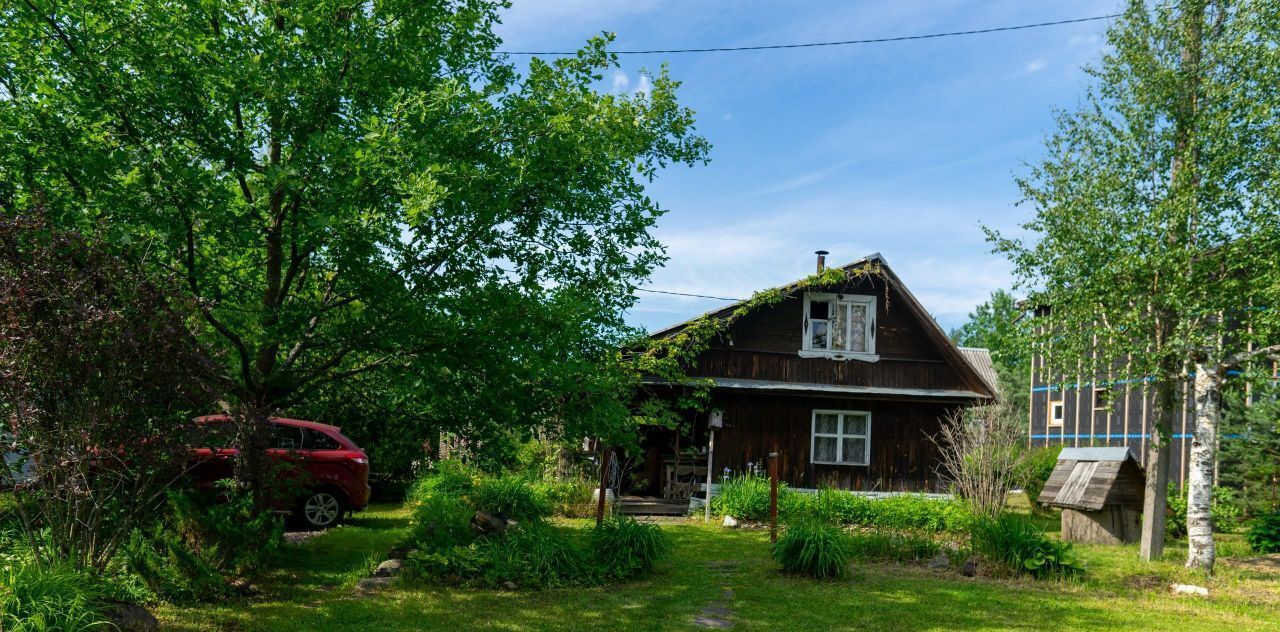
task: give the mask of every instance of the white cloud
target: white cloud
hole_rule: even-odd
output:
[[[1079,34],[1071,36],[1066,43],[1070,46],[1088,46],[1092,47],[1098,45],[1101,41],[1101,37],[1095,33],[1089,34]]]
[[[728,112],[726,112],[726,113],[721,116],[723,117],[721,117],[723,121],[731,121],[733,118],[733,114]]]
[[[630,79],[624,71],[620,70],[615,70],[612,80],[612,89],[614,93],[621,93],[626,92],[630,85]]]
[[[1037,72],[1044,69],[1048,66],[1048,62],[1042,58],[1038,58],[1026,64],[1025,72],[1029,74]]]
[[[635,93],[647,97],[651,94],[652,86],[649,77],[645,74],[641,74],[635,89]]]
[[[852,160],[844,160],[782,181],[755,191],[749,195],[757,196],[788,192],[806,188],[819,183],[827,179],[831,176],[843,170],[855,161]]]

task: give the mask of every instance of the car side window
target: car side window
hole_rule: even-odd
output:
[[[267,446],[272,449],[294,450],[303,448],[303,429],[298,427],[288,426],[280,424],[273,424],[271,436]]]
[[[337,450],[341,448],[340,443],[335,439],[329,435],[318,430],[310,429],[306,429],[304,448],[314,450]]]

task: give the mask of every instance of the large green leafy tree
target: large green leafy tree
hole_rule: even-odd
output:
[[[1274,238],[1278,208],[1275,195],[1280,151],[1280,70],[1273,42],[1280,15],[1275,3],[1257,1],[1217,2],[1178,0],[1149,5],[1135,0],[1107,34],[1109,50],[1091,73],[1095,80],[1079,110],[1060,114],[1057,130],[1046,140],[1045,156],[1020,183],[1026,201],[1036,216],[1023,227],[1032,235],[1026,240],[993,235],[998,250],[1008,254],[1033,303],[1052,308],[1035,335],[1047,353],[1049,369],[1066,375],[1089,374],[1101,367],[1149,381],[1154,393],[1154,427],[1147,456],[1148,471],[1141,553],[1144,559],[1157,559],[1162,551],[1173,415],[1181,408],[1180,393],[1192,364],[1219,367],[1223,340],[1230,323],[1231,346],[1240,350],[1273,330],[1274,311],[1253,308],[1275,304]]]
[[[977,306],[961,326],[951,331],[950,336],[958,345],[989,349],[1000,381],[1001,394],[1008,403],[1008,409],[1026,412],[1029,403],[1031,344],[1027,319],[1014,296],[1004,289],[996,289],[991,295],[989,300]]]
[[[0,209],[13,215],[48,207],[54,224],[96,232],[137,260],[179,274],[201,306],[209,340],[225,351],[227,395],[244,415],[250,455],[263,447],[266,414],[296,405],[331,385],[383,371],[395,380],[415,376],[458,403],[506,412],[478,418],[514,417],[529,425],[545,414],[571,415],[582,393],[611,393],[618,380],[584,368],[611,352],[622,330],[619,315],[633,300],[630,288],[661,261],[661,248],[648,231],[662,212],[643,187],[665,164],[703,161],[709,145],[693,131],[693,114],[675,101],[677,84],[660,71],[646,94],[614,95],[595,91],[603,71],[616,63],[599,37],[574,56],[550,62],[534,59],[523,74],[496,52],[494,27],[504,3],[481,0],[378,0],[373,2],[234,0],[100,2],[17,0],[0,7]],[[259,489],[263,473],[251,457],[248,477]],[[600,425],[619,416],[571,417]],[[449,411],[466,417],[476,410],[456,404]]]

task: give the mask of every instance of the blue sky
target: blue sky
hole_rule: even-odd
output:
[[[813,271],[815,249],[829,249],[831,263],[843,263],[879,251],[945,328],[955,327],[994,289],[1011,285],[1010,267],[1002,257],[990,253],[980,226],[1012,231],[1032,213],[1019,200],[1014,178],[1041,155],[1041,140],[1052,129],[1054,108],[1074,109],[1089,81],[1081,67],[1100,58],[1107,20],[1021,31],[908,42],[792,50],[622,57],[623,68],[605,80],[604,90],[643,90],[643,71],[667,62],[672,76],[682,82],[681,101],[698,112],[699,130],[713,143],[710,165],[666,170],[649,190],[668,211],[656,229],[671,259],[647,287],[735,298],[800,278]],[[1119,12],[1120,0],[1066,2],[911,0],[820,1],[773,3],[714,0],[516,0],[499,30],[508,50],[571,50],[601,30],[617,33],[616,49],[679,48],[841,40],[966,30],[1086,17]],[[653,331],[724,304],[718,301],[642,293],[628,320]]]

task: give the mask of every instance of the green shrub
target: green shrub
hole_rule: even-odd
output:
[[[919,533],[907,532],[881,531],[877,530],[851,535],[851,552],[856,559],[899,562],[915,562],[929,560],[936,556],[941,549],[941,545],[930,537]]]
[[[413,484],[408,495],[409,502],[420,500],[430,495],[437,494],[456,496],[462,496],[470,493],[480,475],[475,468],[456,460],[442,460],[432,464],[430,470]]]
[[[0,575],[0,630],[7,632],[43,632],[50,631],[73,632],[98,629],[107,630],[114,629],[106,617],[109,606],[106,592],[100,582],[69,567],[48,568],[32,563],[7,566]]]
[[[973,517],[964,502],[953,500],[928,498],[921,495],[905,494],[875,500],[873,507],[874,512],[873,525],[895,529],[917,529],[936,532],[943,531],[959,531],[967,529]]]
[[[651,572],[656,563],[668,555],[671,549],[670,537],[655,524],[639,522],[628,516],[613,516],[606,519],[600,527],[591,530],[591,544],[592,560],[599,564],[604,575],[616,579],[627,579]]]
[[[712,497],[712,510],[719,515],[731,516],[739,520],[754,522],[761,522],[769,519],[770,511],[770,480],[766,477],[751,475],[744,475],[725,481],[719,488],[718,492]],[[780,482],[778,489],[779,512],[783,513],[783,508],[804,504],[804,499],[798,498],[799,494],[788,489],[785,484]]]
[[[1020,483],[1032,508],[1037,511],[1043,509],[1039,503],[1038,498],[1056,465],[1062,446],[1049,446],[1031,450],[1023,466],[1023,470],[1020,474]]]
[[[511,527],[503,533],[480,538],[468,545],[459,545],[436,550],[412,552],[406,560],[405,580],[412,582],[437,582],[495,587],[545,588],[590,585],[598,582],[602,575],[592,563],[585,547],[564,529],[546,523],[533,522]]]
[[[614,517],[606,521],[601,528],[591,530],[586,543],[573,530],[538,521],[524,523],[510,527],[505,532],[477,538],[471,543],[420,549],[407,557],[404,579],[409,582],[454,584],[535,589],[595,585],[606,579],[626,579],[651,571],[655,563],[671,551],[668,537],[654,525],[642,524],[630,518]]]
[[[772,548],[772,556],[782,567],[784,571],[804,574],[817,578],[842,578],[847,576],[849,563],[853,552],[851,537],[842,527],[814,520],[805,520],[787,526]]]
[[[585,517],[594,515],[596,507],[593,498],[595,488],[593,484],[580,480],[561,481],[536,484],[535,488],[550,503],[554,514],[566,517]]]
[[[1003,514],[995,519],[985,518],[975,520],[972,525],[972,547],[979,554],[1015,573],[1026,573],[1038,578],[1055,577],[1068,577],[1083,571],[1083,565],[1075,553],[1071,544],[1047,536],[1027,519],[1013,514]]]
[[[175,601],[193,601],[217,599],[231,595],[231,580],[250,578],[260,571],[279,548],[282,541],[283,525],[272,513],[258,513],[254,508],[251,496],[237,489],[230,480],[219,486],[226,499],[220,503],[211,495],[182,491],[169,492],[166,520],[148,532],[135,530],[124,548],[124,555],[128,568],[142,579],[153,592]]]
[[[478,510],[490,513],[502,514],[512,519],[521,520],[537,520],[550,516],[552,512],[551,504],[543,494],[527,481],[517,476],[507,475],[495,478],[484,478],[478,481],[469,496],[472,505]]]
[[[1246,535],[1247,540],[1252,550],[1259,554],[1280,553],[1280,510],[1258,517],[1252,524]]]
[[[411,527],[408,542],[423,550],[438,551],[461,545],[469,544],[475,537],[470,523],[475,512],[459,498],[437,493],[412,502]]]
[[[845,491],[824,489],[815,494],[794,493],[795,498],[784,508],[780,501],[780,509],[788,519],[814,519],[835,524],[881,527],[894,530],[920,530],[934,532],[958,532],[967,530],[973,515],[962,501],[930,498],[916,494],[906,494],[877,498]]]
[[[435,550],[422,550],[410,552],[406,560],[403,577],[404,581],[414,583],[427,583],[436,582],[448,584],[460,584],[469,582],[480,576],[486,566],[486,562],[477,544],[461,545]]]
[[[501,587],[510,582],[519,587],[538,589],[596,584],[600,575],[589,559],[585,548],[564,529],[543,523],[526,523],[510,529],[501,536],[485,538],[480,547],[480,554],[486,558],[486,567],[480,579],[487,586]]]

